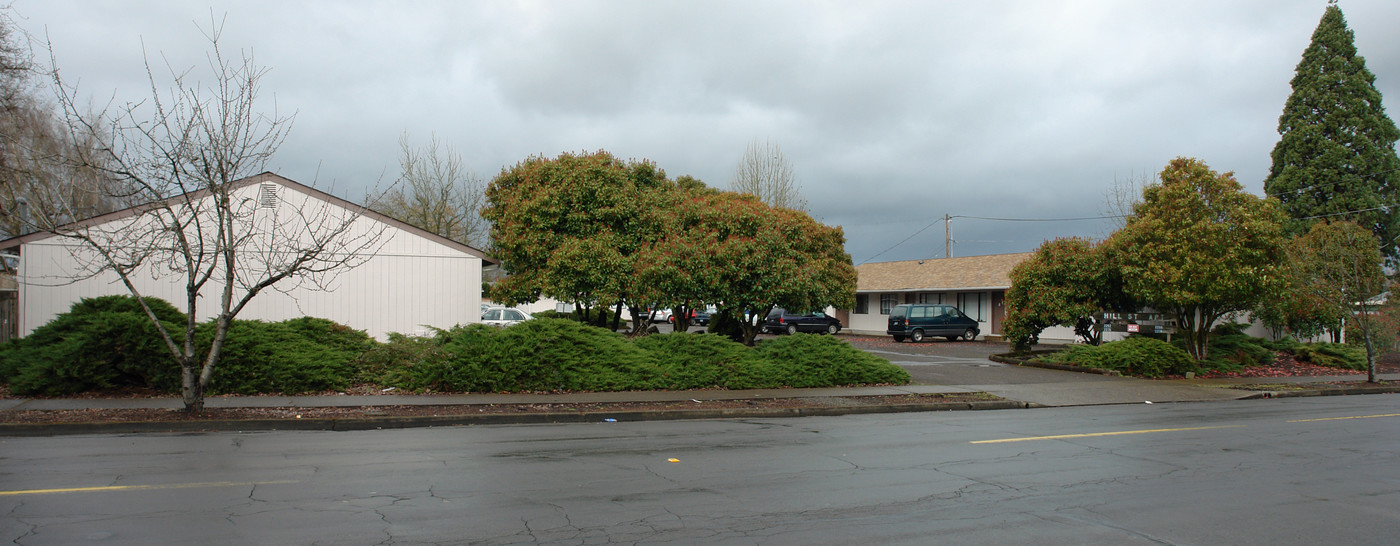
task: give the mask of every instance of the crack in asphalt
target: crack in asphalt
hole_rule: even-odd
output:
[[[1028,514],[1039,519],[1056,523],[1076,523],[1113,530],[1157,544],[1170,545],[1176,545],[1177,543],[1140,531],[1123,526],[1114,524],[1102,518],[1101,514],[1089,508],[1084,511],[1099,517],[1093,519],[1084,517],[1067,514],[1054,515]]]

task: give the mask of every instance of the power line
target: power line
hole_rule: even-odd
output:
[[[1394,204],[1371,208],[1326,214],[1299,218],[1296,220],[1304,220],[1317,219],[1361,213],[1380,210],[1387,210],[1397,205]]]
[[[1266,190],[1265,195],[1269,197],[1281,198],[1286,195],[1297,195],[1320,186],[1327,185],[1333,185],[1353,179],[1366,179],[1394,172],[1400,171],[1399,167],[1366,174],[1349,174],[1336,180],[1328,182],[1320,182],[1304,187],[1285,190],[1278,193],[1270,193]]]
[[[1023,222],[1048,222],[1071,221],[1099,220],[1128,217],[1125,215],[1116,215],[1093,217],[1061,218],[1004,218],[961,215],[953,215],[935,220],[899,242],[860,262],[855,265],[862,265],[869,262],[907,242],[939,222],[954,218],[961,218],[994,221]]]
[[[969,218],[969,220],[984,220],[1007,221],[1070,221],[1093,220],[1109,220],[1109,218],[1128,218],[1127,214],[1113,214],[1113,216],[1088,216],[1076,218],[997,218],[982,216],[960,216],[960,214],[955,214],[954,218]]]
[[[921,233],[925,231],[943,219],[939,219],[934,222],[927,225],[905,239],[880,252],[873,256],[856,265],[862,265],[884,254],[910,240]]]
[[[1101,220],[1123,218],[1128,218],[1133,215],[1111,215],[1091,217],[1051,218],[1013,218],[987,217],[964,215],[953,215],[945,217],[948,219],[959,218],[993,221],[1016,222],[1049,222]],[[907,242],[945,219],[940,218],[925,226],[903,240],[860,262],[855,265],[862,265],[869,262]],[[1378,207],[1299,218],[1297,220],[1305,220],[1326,218],[1394,208],[1400,204],[1389,204]],[[987,241],[962,241],[966,242],[989,242]]]

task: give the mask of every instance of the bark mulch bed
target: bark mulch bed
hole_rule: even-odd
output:
[[[1231,388],[1243,390],[1276,391],[1292,391],[1314,389],[1345,390],[1360,390],[1381,387],[1400,387],[1400,382],[1392,381],[1380,381],[1372,383],[1366,381],[1367,375],[1366,371],[1345,369],[1322,366],[1297,361],[1293,356],[1285,353],[1280,353],[1273,363],[1249,367],[1237,372],[1212,372],[1198,377],[1205,378],[1258,378],[1266,380],[1270,378],[1348,376],[1356,379],[1308,382],[1298,383],[1293,382],[1273,383],[1264,382],[1247,384],[1232,385]],[[1377,360],[1376,374],[1393,374],[1400,373],[1400,353],[1387,353]]]
[[[1204,378],[1307,377],[1357,375],[1363,383],[1367,374],[1364,370],[1354,370],[1322,366],[1297,361],[1293,356],[1286,353],[1279,353],[1274,362],[1263,365],[1248,367],[1238,372],[1213,372],[1197,376]],[[1377,374],[1400,373],[1400,353],[1387,353],[1377,360]]]

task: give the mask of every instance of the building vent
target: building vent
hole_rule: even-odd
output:
[[[272,183],[264,183],[260,185],[259,208],[265,208],[272,209],[276,208],[277,202],[277,185]]]

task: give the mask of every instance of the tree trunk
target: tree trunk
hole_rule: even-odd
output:
[[[185,362],[181,362],[182,395],[186,413],[191,414],[198,414],[203,410],[204,402],[203,386],[199,382],[198,361],[192,356],[185,356]]]
[[[629,333],[630,336],[637,336],[645,330],[642,324],[644,317],[639,312],[635,306],[629,307],[632,320],[632,327]]]
[[[689,324],[688,317],[690,310],[689,306],[684,304],[672,309],[672,315],[673,332],[683,333],[687,331]]]
[[[743,341],[744,345],[751,347],[755,346],[755,341],[758,331],[758,327],[751,324],[747,321],[744,321],[742,329],[743,331]]]
[[[1376,370],[1376,357],[1372,337],[1368,327],[1365,333],[1364,339],[1367,358],[1368,383],[1377,383]]]

